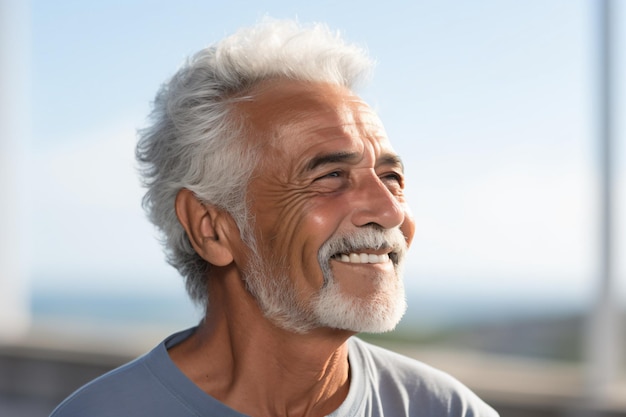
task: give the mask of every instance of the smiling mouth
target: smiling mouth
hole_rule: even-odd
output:
[[[397,254],[394,252],[380,254],[376,254],[363,252],[360,253],[354,252],[350,253],[341,253],[333,255],[332,259],[343,263],[362,264],[379,264],[389,262],[390,260],[395,263],[397,262]]]

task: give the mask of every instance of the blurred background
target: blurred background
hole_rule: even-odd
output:
[[[188,301],[177,273],[165,263],[156,232],[143,215],[133,152],[137,130],[145,126],[155,92],[187,56],[230,33],[265,16],[323,22],[365,48],[378,62],[372,81],[359,92],[379,112],[394,146],[407,163],[408,195],[418,226],[406,270],[409,310],[396,332],[380,336],[362,336],[447,370],[472,387],[507,416],[626,415],[626,373],[624,347],[626,299],[626,82],[626,3],[597,0],[351,1],[231,1],[221,2],[114,0],[106,2],[0,0],[0,416],[46,417],[57,402],[87,380],[147,350],[174,331],[196,324],[200,315]]]

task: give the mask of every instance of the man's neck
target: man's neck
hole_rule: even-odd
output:
[[[188,339],[170,349],[169,354],[176,365],[198,386],[205,392],[235,410],[254,417],[324,416],[337,409],[346,397],[349,389],[349,371],[347,342],[350,333],[327,329],[316,329],[305,335],[292,333],[278,328],[263,318],[259,311],[251,311],[255,306],[238,303],[236,309],[228,305],[228,296],[212,304],[209,312],[194,334]]]

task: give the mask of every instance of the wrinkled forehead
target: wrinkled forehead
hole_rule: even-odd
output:
[[[367,131],[369,135],[379,136],[386,139],[383,125],[373,110],[359,97],[345,87],[322,83],[312,83],[296,81],[270,80],[257,85],[237,106],[256,136],[265,143],[272,143],[274,138],[280,137],[287,131],[295,129],[305,130],[314,128],[345,129],[361,129]]]

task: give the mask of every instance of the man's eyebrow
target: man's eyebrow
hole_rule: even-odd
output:
[[[350,162],[359,159],[359,154],[355,152],[338,152],[334,153],[324,154],[316,156],[309,161],[304,169],[308,172],[312,171],[322,166],[335,163]],[[384,165],[399,166],[404,172],[404,165],[399,155],[391,153],[387,153],[382,155],[377,161],[376,166]]]
[[[377,163],[378,166],[382,165],[386,165],[399,166],[404,172],[404,164],[401,159],[399,155],[391,153],[390,153],[382,155],[378,160]]]
[[[358,159],[358,154],[355,152],[337,152],[335,153],[324,154],[316,156],[310,160],[307,164],[305,168],[306,171],[312,171],[321,166],[329,164],[345,162],[350,162]]]

